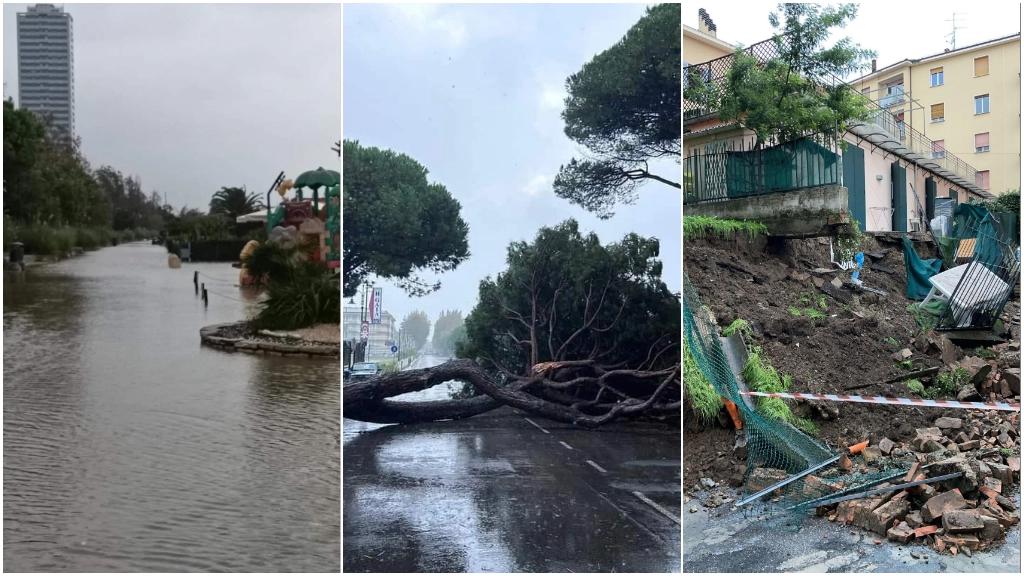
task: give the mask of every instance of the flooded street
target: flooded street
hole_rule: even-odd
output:
[[[385,426],[344,420],[344,571],[349,572],[582,572],[678,572],[680,568],[680,435],[678,429],[648,424],[611,425],[592,432],[503,409],[456,422]],[[397,397],[403,400],[446,399],[448,384],[423,392]],[[447,358],[423,356],[412,367],[437,365]]]
[[[248,307],[235,284],[238,272],[227,264],[183,264],[180,270],[169,269],[164,247],[129,243],[61,262],[29,268],[21,279],[5,275],[3,318],[3,490],[4,568],[8,571],[160,571],[336,571],[340,568],[339,469],[339,362],[250,356],[201,348],[198,329],[206,325],[240,320]],[[196,269],[211,292],[208,310],[193,292],[192,277]]]

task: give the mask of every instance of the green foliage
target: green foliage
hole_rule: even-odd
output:
[[[718,414],[724,406],[723,398],[715,391],[712,385],[700,370],[684,338],[683,349],[683,380],[688,399],[695,414],[703,423],[708,424],[713,423]],[[730,327],[735,326],[735,322]]]
[[[801,316],[801,311],[797,308],[793,307],[789,307],[788,310],[789,313],[795,316]]]
[[[572,159],[569,164],[561,166],[553,184],[556,194],[603,218],[611,217],[616,202],[630,203],[636,199],[638,187],[647,181],[653,180],[678,189],[681,185],[677,181],[649,172],[647,162],[654,159],[669,158],[678,161],[681,155],[681,9],[679,4],[660,4],[648,8],[646,14],[613,46],[597,55],[578,72],[568,78],[566,84],[568,95],[562,115],[567,137],[589,150],[588,159]]]
[[[379,278],[391,280],[411,295],[422,295],[439,289],[441,283],[427,284],[417,275],[423,271],[440,272],[451,271],[468,258],[468,226],[460,214],[461,206],[443,185],[428,183],[426,168],[407,155],[371,147],[363,147],[357,141],[345,140],[344,145],[343,216],[343,276],[345,297],[353,296],[366,277],[373,275]]]
[[[267,282],[284,282],[290,280],[296,273],[300,265],[305,259],[310,248],[309,244],[295,243],[287,245],[274,241],[268,241],[258,245],[245,257],[241,259],[241,263],[246,269],[257,285]]]
[[[920,380],[916,379],[912,379],[907,382],[907,386],[910,392],[918,395],[923,398],[928,398],[929,394]]]
[[[419,310],[415,310],[407,315],[401,323],[400,328],[403,334],[411,338],[414,347],[418,349],[423,347],[427,340],[430,330],[430,321],[426,313]]]
[[[683,215],[683,228],[684,242],[708,237],[729,238],[738,233],[746,233],[751,242],[759,235],[768,235],[768,230],[766,226],[758,222],[721,219],[711,216],[687,216]]]
[[[860,230],[860,223],[855,219],[851,218],[849,223],[845,228],[845,230],[836,237],[833,244],[835,258],[837,262],[846,262],[853,261],[855,256],[859,251],[859,247],[863,239],[863,234]]]
[[[976,351],[976,355],[981,358],[987,360],[994,360],[997,358],[997,354],[992,350],[987,348],[983,348],[979,347]]]
[[[734,333],[739,332],[744,339],[749,341],[752,334],[752,329],[748,322],[741,318],[734,321],[722,331],[723,336],[728,337]]]
[[[1016,453],[1011,449],[1007,448],[1002,448],[1001,447],[1000,452],[1003,456],[1012,456]]]
[[[826,315],[812,308],[804,308],[804,314],[813,321],[821,320],[826,319]]]
[[[763,350],[759,347],[754,347],[750,352],[742,373],[743,379],[752,391],[770,393],[781,393],[788,392],[792,383],[792,378],[788,375],[780,375],[767,358],[763,357]],[[810,419],[800,419],[794,415],[786,401],[780,398],[766,397],[757,397],[757,411],[766,417],[787,422],[809,434],[815,434],[819,431]]]
[[[770,60],[760,61],[738,47],[723,85],[707,83],[696,73],[689,78],[684,96],[688,101],[701,102],[718,113],[722,122],[736,122],[756,133],[758,146],[771,140],[786,142],[813,133],[836,137],[845,133],[851,121],[867,117],[871,108],[868,99],[841,82],[832,82],[832,75],[842,78],[864,67],[875,54],[856,45],[848,37],[830,42],[831,29],[843,27],[857,16],[856,4],[842,4],[837,7],[790,3],[779,5],[780,13],[771,13],[769,20],[775,30],[774,40],[779,54]]]
[[[898,348],[900,344],[899,345],[899,341],[892,337],[887,337],[883,339],[883,341],[891,346]]]
[[[256,193],[246,193],[245,189],[234,187],[223,187],[212,195],[210,203],[210,214],[219,214],[224,216],[233,223],[237,217],[255,212],[265,206]]]
[[[338,323],[341,316],[341,294],[339,276],[320,262],[305,262],[297,264],[287,281],[273,281],[268,286],[267,296],[261,303],[261,308],[250,321],[255,327],[276,330],[296,329],[322,323]]]
[[[914,369],[914,364],[913,360],[904,360],[894,365],[894,368],[900,369],[908,371]]]
[[[827,310],[827,300],[825,294],[818,294],[816,299],[818,307],[823,311]]]
[[[803,292],[801,292],[800,295],[799,302],[805,304],[809,304],[810,302],[810,298]]]
[[[658,260],[659,241],[630,233],[617,243],[602,245],[596,234],[582,234],[575,219],[557,225],[540,229],[532,242],[513,242],[507,250],[507,270],[480,282],[478,303],[466,319],[466,341],[457,351],[459,356],[479,360],[486,368],[503,369],[515,374],[526,374],[538,362],[599,358],[602,364],[658,369],[680,363],[681,306],[678,297],[661,281],[662,263]]]
[[[971,374],[965,369],[958,366],[953,370],[940,374],[935,380],[936,388],[939,393],[943,395],[954,395],[964,385],[970,382]]]

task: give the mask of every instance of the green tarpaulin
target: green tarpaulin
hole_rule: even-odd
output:
[[[907,291],[907,298],[913,300],[923,300],[928,294],[932,287],[928,280],[941,271],[942,259],[922,259],[917,253],[913,243],[908,236],[904,235],[902,239],[903,243],[903,251],[908,282]]]

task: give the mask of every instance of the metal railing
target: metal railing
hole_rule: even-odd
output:
[[[842,185],[842,160],[837,151],[838,142],[828,136],[816,135],[773,146],[757,148],[752,141],[748,147],[742,141],[738,148],[731,142],[712,143],[704,150],[695,150],[683,159],[683,204],[695,204],[771,194],[826,185]]]
[[[934,143],[918,131],[895,119],[892,113],[868,96],[864,96],[852,86],[829,72],[809,79],[820,86],[845,86],[864,98],[870,110],[863,123],[877,126],[894,139],[902,143],[909,153],[915,153],[924,156],[923,164],[932,164],[953,174],[971,184],[981,187],[981,179],[975,168],[946,150],[939,158],[933,158]],[[698,101],[684,99],[684,123],[711,116],[717,112],[712,103],[725,88],[727,75],[735,59],[733,53],[702,63],[692,64],[683,68],[684,84],[688,85],[694,77],[699,78],[711,91],[711,97]],[[744,50],[747,55],[753,56],[761,65],[781,55],[775,39],[769,39],[752,45]],[[906,97],[900,90],[900,94],[888,96],[895,99],[893,104]],[[787,41],[784,36],[781,40],[784,47]],[[851,122],[851,127],[859,124]]]
[[[988,330],[995,326],[1019,278],[1020,267],[1019,247],[1015,241],[1004,237],[995,227],[970,217],[961,227],[952,246],[953,263],[962,263],[942,274],[949,274],[956,269],[959,277],[954,288],[948,297],[947,304],[937,322],[936,329],[941,331],[964,330]]]

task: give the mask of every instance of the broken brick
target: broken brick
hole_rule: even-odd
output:
[[[928,535],[935,534],[938,529],[938,527],[934,525],[924,525],[914,530],[915,537],[920,538]]]
[[[977,449],[980,444],[980,440],[967,440],[967,441],[957,444],[958,450],[962,452],[965,452]]]
[[[1013,484],[1012,473],[1009,467],[1004,464],[991,463],[987,463],[988,467],[992,470],[992,476],[1000,481],[1004,485],[1008,485]]]
[[[957,534],[981,532],[984,528],[984,524],[977,510],[952,510],[944,513],[942,517],[943,528],[947,534]]]
[[[962,425],[962,420],[958,418],[940,417],[935,422],[935,426],[943,430],[948,429],[957,430],[961,429]]]
[[[923,520],[921,514],[919,510],[914,510],[906,516],[905,520],[911,529],[917,529],[923,525]]]
[[[757,492],[774,485],[791,476],[783,470],[768,468],[756,468],[749,476],[747,482],[747,486],[750,491]]]
[[[913,531],[906,522],[900,522],[899,524],[894,526],[888,530],[886,534],[888,539],[891,541],[906,544],[915,536]]]
[[[894,442],[887,438],[883,438],[878,444],[878,448],[882,455],[889,456],[892,450],[895,446]]]
[[[861,453],[864,459],[865,463],[871,464],[876,461],[882,458],[882,453],[879,447],[875,446],[868,446],[863,449]]]
[[[1003,529],[996,518],[986,515],[981,515],[980,517],[983,523],[983,528],[980,534],[981,539],[987,541],[994,541],[999,540],[1005,537],[1005,533]]]
[[[867,522],[867,526],[862,526],[867,529],[879,534],[886,535],[887,531],[895,524],[902,521],[910,511],[910,503],[904,498],[894,499],[880,506],[873,511]]]
[[[964,508],[966,504],[959,490],[954,489],[931,497],[921,508],[922,518],[926,523],[931,523],[942,517],[945,512],[955,510],[959,510]]]

